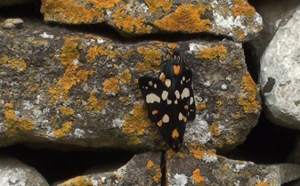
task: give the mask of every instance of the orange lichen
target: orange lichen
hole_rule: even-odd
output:
[[[73,122],[69,121],[67,122],[65,122],[62,126],[62,128],[58,129],[53,131],[54,136],[57,138],[61,138],[65,136],[71,132],[72,128]]]
[[[129,85],[132,77],[132,75],[129,70],[130,69],[126,69],[120,76],[121,77],[119,77],[121,82],[127,85]]]
[[[65,107],[61,106],[59,108],[61,112],[65,115],[74,115],[74,110],[69,107]]]
[[[123,133],[128,134],[136,133],[138,135],[142,135],[146,132],[144,131],[151,126],[151,123],[146,112],[145,104],[144,102],[141,104],[137,104],[133,106],[133,114],[129,114],[125,115],[122,130]]]
[[[254,8],[255,7],[253,7],[249,4],[247,0],[234,0],[234,4],[232,9],[235,17],[243,14],[244,15],[248,17],[252,17],[254,16],[256,12]]]
[[[206,108],[206,103],[204,102],[200,102],[196,107],[197,110],[202,110]]]
[[[193,172],[193,178],[197,184],[201,184],[201,185],[205,183],[205,179],[204,178],[201,174],[200,169],[195,169]]]
[[[227,172],[228,171],[228,167],[225,165],[222,166],[222,171]]]
[[[73,178],[69,180],[57,185],[58,186],[92,186],[94,185],[91,179],[87,176],[79,176],[74,178]]]
[[[218,107],[223,105],[223,100],[218,100],[217,99],[216,104]]]
[[[219,134],[218,125],[217,123],[213,123],[210,129],[210,131],[212,135],[212,136],[217,137],[215,136],[219,136],[220,132]]]
[[[268,186],[270,185],[264,182],[260,182],[255,185],[256,186]]]
[[[201,145],[190,145],[189,148],[190,153],[193,154],[196,159],[201,160],[205,154],[206,152]]]
[[[102,85],[103,85],[103,91],[107,94],[111,94],[115,95],[116,94],[120,91],[119,80],[115,78],[111,78],[109,79],[104,81]]]
[[[243,106],[245,114],[246,113],[252,113],[256,111],[261,109],[260,103],[258,102],[257,97],[257,87],[255,83],[248,72],[247,72],[245,76],[243,76],[242,81],[240,87],[243,92],[239,97],[238,102],[239,105]]]
[[[154,165],[153,161],[149,160],[148,160],[146,168],[147,170],[151,169]]]
[[[6,56],[4,56],[1,58],[0,59],[0,66],[1,64],[3,65],[7,64],[10,68],[15,69],[17,69],[19,71],[24,71],[27,67],[27,65],[24,59],[16,58],[11,59],[9,60],[8,56],[4,55]]]
[[[78,45],[77,40],[80,39],[76,37],[72,37],[70,38],[65,38],[65,42],[64,46],[62,46],[61,50],[61,54],[59,58],[61,62],[66,68],[65,72],[63,76],[57,83],[55,87],[50,87],[49,89],[49,93],[53,95],[55,99],[60,99],[62,96],[63,100],[68,98],[68,91],[75,85],[81,81],[86,81],[88,77],[94,73],[94,70],[78,70],[83,64],[78,61],[74,62],[75,61],[79,59]]]
[[[172,1],[168,0],[145,0],[145,4],[146,3],[148,7],[150,12],[152,13],[156,11],[160,8],[162,8],[163,11],[166,12],[170,10],[172,6]]]
[[[221,46],[208,47],[203,50],[200,52],[196,52],[196,55],[198,58],[211,60],[215,59],[219,57],[222,61],[223,60],[225,59],[227,54],[227,50],[226,47],[221,45]]]
[[[15,111],[12,103],[6,103],[5,106],[5,110],[4,115],[5,119],[3,122],[7,129],[5,132],[5,134],[7,137],[11,137],[19,133],[20,132],[28,132],[33,130],[34,128],[34,124],[28,118],[22,119],[18,119],[16,115],[15,116]]]
[[[179,31],[189,33],[210,32],[211,28],[211,23],[209,19],[201,19],[201,15],[205,14],[206,10],[210,7],[206,7],[200,4],[181,4],[175,11],[175,12],[159,20],[156,20],[154,23],[155,26],[161,29],[172,32],[177,32]]]
[[[131,98],[127,97],[119,97],[119,101],[125,104],[125,105],[129,105],[131,100]]]
[[[241,118],[241,114],[242,113],[238,112],[237,113],[233,115],[234,120],[235,119],[237,119]]]
[[[94,110],[95,113],[97,113],[108,106],[108,101],[106,100],[101,99],[97,99],[96,95],[95,97],[95,92],[93,91],[90,92],[90,97],[88,101],[89,101],[87,105],[86,104],[85,109],[91,111],[89,110]]]
[[[146,47],[138,47],[137,49],[138,53],[144,56],[144,62],[142,63],[137,63],[136,66],[136,70],[140,72],[146,72],[150,70],[154,71],[155,72],[160,69],[161,60],[162,56],[160,52],[153,46],[150,46]]]
[[[239,69],[242,69],[242,65],[240,60],[234,60],[233,63],[234,66]]]
[[[87,0],[87,2],[91,2],[95,8],[100,9],[98,10],[104,9],[108,9],[112,8],[121,2],[123,0],[108,0],[110,1],[106,0]]]
[[[70,0],[42,0],[42,4],[41,11],[44,15],[44,19],[47,20],[57,20],[62,21],[68,23],[76,24],[85,23],[85,24],[90,23],[95,23],[95,22],[99,23],[103,21],[103,15],[102,11],[98,9],[91,6],[91,8],[87,7],[84,6],[84,4],[80,4],[76,2],[74,2]]]
[[[166,150],[167,159],[169,159],[176,153],[171,149],[167,151]]]
[[[132,34],[132,33],[137,34],[147,34],[151,33],[152,29],[152,26],[148,25],[145,24],[145,19],[141,16],[137,17],[133,17],[128,14],[127,15],[126,9],[126,5],[125,5],[116,10],[115,12],[112,16],[114,19],[116,27],[124,32]]]
[[[130,145],[137,145],[141,144],[141,140],[139,138],[135,137],[130,137],[130,138],[127,144]]]

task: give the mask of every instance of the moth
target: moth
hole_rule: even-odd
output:
[[[178,51],[174,51],[169,61],[167,61],[160,74],[159,78],[155,78],[147,76],[140,77],[138,81],[143,98],[147,106],[148,116],[151,121],[155,123],[163,137],[171,148],[177,153],[182,145],[187,120],[191,121],[195,119],[195,107],[194,96],[192,88],[192,71],[186,68],[185,64]]]

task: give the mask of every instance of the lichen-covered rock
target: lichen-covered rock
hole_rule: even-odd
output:
[[[298,165],[287,164],[269,165],[258,165],[251,162],[232,160],[217,155],[211,151],[204,151],[200,148],[190,147],[190,153],[175,153],[171,151],[167,151],[167,162],[166,166],[167,181],[167,185],[183,185],[187,186],[198,185],[231,185],[254,186],[279,186],[284,183],[300,178],[300,166]]]
[[[176,32],[191,33],[210,33],[216,35],[224,35],[230,37],[238,41],[245,41],[254,38],[262,28],[262,19],[252,6],[250,6],[247,0],[235,0],[231,1],[223,0],[203,0],[191,3],[181,0],[174,3],[170,0],[154,0],[126,1],[122,0],[98,1],[50,0],[42,0],[42,6],[41,11],[44,15],[44,20],[48,21],[71,24],[90,24],[105,23],[110,25],[123,35],[132,36],[154,33]]]
[[[294,180],[300,177],[300,166],[298,165],[287,164],[269,165],[258,165],[251,162],[232,160],[217,155],[212,151],[206,151],[194,146],[190,148],[190,152],[184,152],[175,153],[171,150],[167,151],[165,158],[167,158],[165,163],[161,163],[161,153],[157,152],[152,152],[136,155],[125,165],[115,171],[102,173],[97,172],[84,176],[79,176],[57,185],[58,186],[67,186],[72,185],[76,186],[103,185],[131,185],[135,186],[142,185],[149,185],[157,186],[163,184],[170,186],[215,185],[232,185],[255,186],[279,186],[284,183]],[[164,168],[160,169],[160,167],[166,167]]]
[[[9,6],[20,4],[22,4],[34,1],[35,0],[1,0],[0,3],[0,7]]]
[[[4,156],[0,156],[0,185],[3,186],[49,186],[49,185],[43,177],[33,168],[28,166],[13,158],[11,158]]]
[[[71,144],[89,147],[100,147],[121,148],[130,150],[147,149],[161,149],[166,146],[154,124],[147,117],[146,108],[137,85],[137,79],[146,74],[156,76],[161,68],[161,61],[169,57],[166,51],[170,52],[175,48],[179,48],[189,68],[193,69],[193,81],[197,115],[195,121],[187,123],[185,139],[186,144],[201,144],[209,148],[228,150],[243,142],[251,129],[256,124],[260,110],[260,106],[256,86],[247,71],[243,53],[242,45],[228,40],[218,41],[185,41],[176,43],[146,42],[135,44],[120,44],[106,38],[89,34],[75,33],[62,28],[53,28],[37,23],[24,23],[29,25],[25,25],[23,29],[10,31],[2,30],[0,48],[0,146],[5,146],[20,142],[46,142],[50,141],[62,144]]]
[[[69,180],[57,185],[58,186],[79,186],[102,185],[125,185],[138,186],[142,185],[153,186],[157,186],[161,185],[161,180],[162,174],[160,168],[161,152],[149,152],[142,154],[136,155],[125,165],[121,167],[115,171],[103,173],[95,173],[84,176],[79,176],[75,178]]]
[[[265,108],[267,117],[274,123],[283,126],[291,128],[296,128],[300,129],[300,109],[299,105],[300,101],[300,77],[299,56],[300,46],[299,42],[300,34],[300,10],[297,10],[293,15],[293,17],[288,21],[286,25],[279,28],[274,37],[265,51],[261,59],[260,83],[262,87],[262,90],[265,102]]]

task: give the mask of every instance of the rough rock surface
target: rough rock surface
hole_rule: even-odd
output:
[[[24,28],[7,31],[2,29],[0,48],[0,82],[2,86],[0,92],[0,146],[5,146],[20,142],[46,142],[50,141],[63,144],[75,144],[80,146],[121,148],[134,150],[143,149],[162,149],[162,139],[157,129],[149,120],[137,84],[137,78],[148,73],[154,76],[161,68],[161,61],[168,57],[167,51],[171,52],[175,48],[179,48],[189,67],[193,69],[194,75],[193,85],[197,108],[197,116],[195,121],[188,123],[185,138],[185,143],[200,143],[209,148],[228,150],[243,142],[246,136],[257,121],[260,110],[260,106],[256,86],[247,71],[241,45],[227,40],[219,41],[192,40],[175,43],[165,43],[152,41],[135,44],[126,43],[120,44],[106,38],[90,34],[85,34],[73,32],[58,27],[52,28],[35,23],[29,24],[24,23]]]
[[[246,45],[247,50],[251,53],[251,65],[255,66],[253,72],[257,77],[260,69],[260,59],[263,53],[274,36],[276,32],[281,25],[285,25],[294,12],[299,8],[299,0],[285,0],[284,2],[281,0],[271,0],[257,1],[253,0],[255,1],[251,1],[251,5],[255,7],[256,11],[262,16],[263,20],[263,29],[256,38],[250,41],[248,45]]]
[[[136,186],[141,185],[161,185],[161,181],[168,186],[216,185],[232,185],[255,186],[266,186],[268,185],[277,186],[300,177],[300,166],[298,165],[287,164],[269,165],[257,165],[251,162],[232,160],[217,155],[211,151],[206,151],[191,147],[191,153],[175,153],[171,150],[167,151],[166,156],[167,160],[166,165],[165,174],[161,174],[160,169],[160,162],[156,161],[160,157],[160,153],[149,152],[143,154],[137,155],[124,166],[114,171],[106,173],[97,173],[77,177],[57,185],[60,186],[77,185],[88,186],[88,183],[107,185],[132,185]],[[138,176],[132,176],[135,175],[137,170],[139,172]]]
[[[3,186],[49,186],[48,184],[42,176],[33,168],[28,166],[13,158],[6,157],[4,156],[0,156],[0,185]]]
[[[252,6],[250,6],[247,0],[235,0],[231,1],[225,0],[208,0],[194,1],[193,3],[180,0],[175,3],[170,0],[150,0],[128,1],[121,0],[101,1],[96,1],[52,0],[42,0],[42,6],[41,10],[44,15],[44,20],[54,22],[72,24],[92,24],[103,23],[108,24],[113,27],[124,36],[133,36],[154,33],[172,33],[176,32],[191,33],[207,33],[226,36],[238,41],[245,41],[254,38],[262,28],[262,19]]]
[[[293,15],[293,17],[288,21],[286,25],[279,28],[274,37],[265,51],[261,59],[261,64],[260,83],[262,87],[262,91],[265,102],[265,109],[268,118],[276,124],[287,127],[300,129],[300,89],[300,68],[299,64],[300,38],[300,34],[299,30],[300,26],[300,10],[297,10]]]

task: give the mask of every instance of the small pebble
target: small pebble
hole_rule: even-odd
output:
[[[23,24],[24,23],[22,19],[18,18],[9,18],[11,19],[6,19],[3,24],[2,27],[5,29],[19,28],[17,29],[22,28]]]

